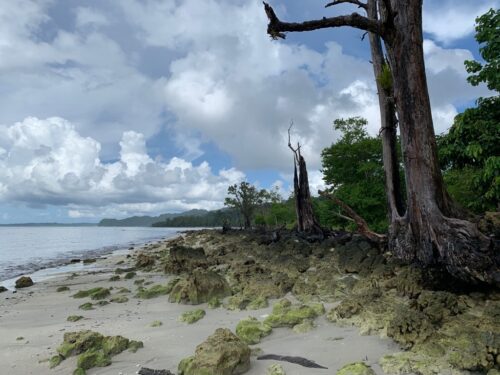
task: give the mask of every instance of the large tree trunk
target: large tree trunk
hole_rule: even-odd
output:
[[[383,160],[386,192],[388,207],[388,215],[389,223],[393,222],[404,214],[404,205],[402,195],[401,179],[399,169],[399,165],[397,149],[397,120],[392,87],[384,87],[381,78],[384,74],[383,69],[385,62],[380,35],[370,32],[369,37],[374,74],[376,79],[381,121],[381,137],[383,149]],[[367,14],[370,19],[378,20],[377,0],[369,0],[367,4]]]
[[[500,275],[494,247],[491,240],[479,232],[476,226],[469,222],[453,218],[460,214],[446,192],[441,172],[438,163],[437,150],[424,64],[422,26],[422,0],[413,0],[405,1],[391,0],[392,12],[398,16],[391,18],[392,28],[387,30],[385,42],[392,70],[395,96],[398,114],[404,162],[407,193],[407,211],[405,216],[392,221],[393,230],[389,240],[390,247],[398,257],[409,262],[416,262],[426,266],[442,266],[451,274],[464,280],[500,283]]]

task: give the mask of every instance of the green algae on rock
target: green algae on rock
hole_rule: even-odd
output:
[[[51,369],[58,366],[63,360],[64,359],[63,357],[59,355],[54,355],[56,356],[51,357],[49,361],[49,368]]]
[[[179,317],[179,321],[189,324],[191,324],[195,323],[203,318],[206,314],[205,310],[201,309],[195,309],[197,310],[193,310],[185,312]]]
[[[71,315],[67,317],[67,321],[70,322],[76,322],[82,319],[84,319],[84,317],[79,315]]]
[[[241,340],[247,344],[251,345],[260,343],[261,339],[266,336],[270,335],[272,331],[272,327],[269,325],[260,321],[254,317],[249,317],[249,318],[242,320],[237,324],[236,329],[236,334]]]
[[[178,245],[174,245],[170,250],[164,267],[165,273],[178,274],[186,272],[190,272],[199,267],[205,268],[209,265],[203,248],[195,248]]]
[[[219,328],[204,342],[197,346],[194,356],[183,359],[178,366],[179,375],[236,375],[243,374],[249,370],[250,366],[250,357],[251,351],[249,347],[228,329]]]
[[[125,274],[124,279],[128,279],[126,280],[134,278],[136,276],[136,272],[132,272],[134,271],[130,272],[129,272]]]
[[[120,280],[121,279],[119,275],[114,275],[110,277],[109,280],[111,282],[115,282]]]
[[[110,299],[110,302],[117,303],[125,303],[129,301],[130,300],[126,297],[121,295],[117,296],[115,296]]]
[[[225,279],[218,274],[212,271],[208,271],[197,269],[193,273],[178,281],[170,292],[169,301],[172,302],[195,305],[207,302],[214,298],[223,298],[231,294],[231,290]]]
[[[30,277],[23,276],[21,277],[15,281],[15,285],[16,289],[25,288],[32,286],[34,283]]]
[[[362,362],[355,362],[357,363],[353,363],[343,366],[341,369],[336,372],[336,375],[375,375],[375,373],[371,367]]]
[[[149,299],[158,297],[162,295],[166,295],[170,292],[170,288],[168,286],[162,285],[157,284],[147,289],[145,288],[138,288],[136,296],[138,298],[145,299]]]
[[[286,374],[285,370],[281,364],[271,364],[267,369],[267,370],[266,374],[269,375],[286,375]]]
[[[110,294],[110,289],[101,287],[91,288],[93,289],[79,291],[71,297],[76,298],[84,298],[89,297],[93,300],[101,300],[109,296]]]
[[[87,302],[83,304],[78,307],[79,309],[87,311],[89,310],[93,310],[94,309],[92,303],[88,302]]]
[[[300,323],[298,324],[293,327],[293,331],[300,334],[302,333],[306,333],[312,330],[316,327],[312,319],[307,319]]]
[[[154,321],[150,324],[151,325],[149,326],[154,328],[162,326],[164,324],[160,321],[156,320]]]
[[[68,291],[71,289],[67,286],[61,286],[57,288],[56,291],[57,292],[61,292]]]
[[[207,304],[210,309],[214,309],[219,308],[222,304],[221,299],[217,297],[214,297],[210,299]]]
[[[111,357],[124,351],[127,349],[132,350],[136,348],[138,343],[143,344],[140,342],[135,342],[121,336],[104,336],[97,332],[87,330],[78,332],[68,332],[64,334],[63,343],[57,349],[61,361],[71,356],[78,355],[77,364],[77,369],[86,370],[95,367],[103,367],[111,364]]]
[[[266,318],[264,322],[272,327],[292,327],[303,322],[307,319],[313,319],[324,313],[324,307],[322,304],[306,305],[294,305],[287,299],[282,299],[273,306],[272,313]]]

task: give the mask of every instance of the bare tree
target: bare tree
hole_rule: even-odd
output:
[[[301,32],[333,27],[349,26],[369,32],[383,40],[388,57],[392,81],[393,94],[401,135],[401,143],[405,170],[407,207],[404,213],[397,209],[392,212],[389,233],[389,248],[401,259],[427,266],[443,267],[455,277],[472,282],[484,282],[500,285],[498,246],[493,240],[480,233],[475,224],[463,219],[463,214],[450,198],[446,190],[438,163],[436,143],[424,64],[422,24],[422,0],[371,0],[367,3],[356,0],[336,0],[326,5],[331,6],[342,3],[349,3],[370,11],[367,17],[357,13],[297,23],[280,22],[270,4],[264,3],[269,22],[267,32],[274,39],[285,38],[285,32]],[[395,165],[390,161],[391,147],[384,142],[384,167]]]
[[[292,147],[290,133],[293,123],[292,121],[288,130],[288,146],[294,154],[294,193],[297,223],[297,228],[299,232],[314,235],[318,235],[323,236],[323,231],[314,215],[309,185],[306,163],[301,153],[301,147],[299,142],[296,148]]]

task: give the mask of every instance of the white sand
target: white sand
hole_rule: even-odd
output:
[[[248,316],[260,317],[268,313],[270,309],[254,311],[231,312],[221,308],[212,310],[203,305],[195,307],[169,303],[166,296],[141,301],[128,294],[129,302],[121,304],[114,303],[88,311],[79,310],[78,306],[90,299],[75,299],[70,296],[77,291],[98,286],[119,288],[126,287],[133,292],[137,289],[133,281],[141,278],[164,284],[168,279],[166,275],[139,272],[135,279],[112,282],[107,281],[116,267],[128,267],[132,264],[115,265],[120,260],[129,261],[123,254],[98,261],[98,268],[106,269],[95,274],[84,273],[73,279],[68,279],[68,274],[37,283],[32,287],[20,290],[14,294],[10,291],[0,294],[0,373],[9,375],[46,374],[71,374],[76,367],[74,358],[63,361],[59,366],[51,370],[45,360],[56,354],[56,348],[62,341],[64,332],[90,329],[106,335],[119,335],[144,342],[144,348],[135,353],[125,352],[112,358],[113,364],[108,367],[88,370],[87,374],[136,374],[141,366],[159,369],[169,369],[175,373],[179,362],[183,358],[194,353],[195,347],[221,326],[234,330],[239,320]],[[364,360],[373,367],[377,374],[383,374],[377,363],[378,359],[385,354],[399,351],[398,345],[389,340],[371,336],[360,336],[354,327],[342,328],[328,322],[322,317],[317,320],[318,327],[306,334],[296,334],[290,329],[276,329],[258,345],[264,353],[305,357],[325,366],[329,370],[311,369],[280,361],[288,375],[331,374],[347,363]],[[199,307],[206,309],[207,316],[191,326],[177,321],[182,312]],[[253,356],[249,375],[265,375],[267,367],[276,361],[257,361]],[[83,315],[86,319],[75,323],[65,321],[68,315]],[[72,291],[57,293],[56,288],[63,285],[69,286]],[[148,326],[156,319],[164,324],[155,328]]]

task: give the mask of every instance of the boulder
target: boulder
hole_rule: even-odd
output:
[[[155,264],[155,257],[144,253],[140,253],[137,257],[135,267],[138,268],[149,268],[154,266]]]
[[[204,268],[208,267],[208,261],[205,253],[203,248],[197,248],[187,247],[179,245],[174,245],[170,250],[169,256],[165,265],[165,272],[175,274],[180,274],[186,272],[190,272],[194,270],[199,267]]]
[[[266,318],[264,322],[272,327],[292,327],[300,324],[307,320],[313,319],[325,313],[324,307],[322,304],[300,305],[294,305],[287,299],[282,299],[274,305],[272,313]]]
[[[6,287],[2,286],[0,286],[0,293],[2,293],[8,291],[8,289]]]
[[[34,283],[30,277],[23,276],[16,280],[15,285],[16,289],[29,287],[33,285],[34,285]]]
[[[172,302],[195,305],[208,302],[214,298],[223,298],[232,294],[229,286],[225,279],[215,272],[198,269],[193,272],[193,273],[178,281],[170,292],[169,301]]]
[[[178,369],[179,375],[199,375],[203,374],[218,375],[236,375],[243,374],[249,370],[251,350],[248,346],[228,329],[219,328],[204,342],[197,346],[194,356],[183,359],[179,364]]]
[[[247,344],[251,345],[260,343],[262,338],[271,334],[272,328],[270,325],[263,323],[259,321],[253,317],[249,317],[249,318],[242,320],[237,324],[236,329],[236,335]]]

